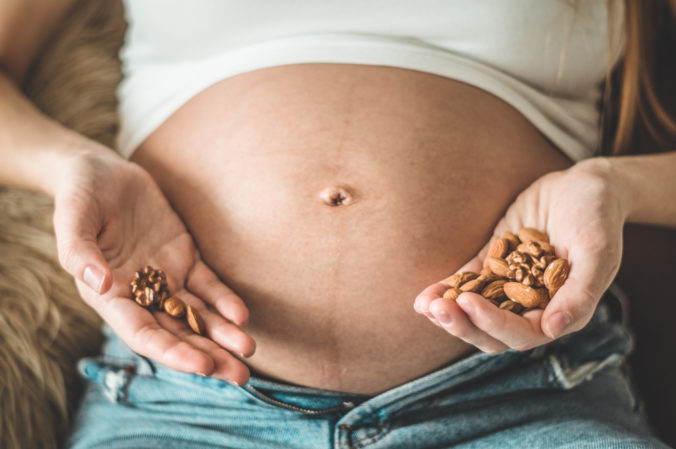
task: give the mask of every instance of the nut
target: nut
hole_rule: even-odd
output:
[[[545,269],[543,277],[544,285],[549,292],[549,296],[553,297],[566,280],[570,270],[569,262],[565,259],[561,258],[553,261]]]
[[[204,322],[202,318],[198,312],[194,308],[187,304],[186,309],[186,320],[191,329],[197,334],[202,336],[206,334],[206,327]]]
[[[493,272],[499,276],[504,277],[513,278],[514,274],[510,269],[507,263],[504,259],[494,257],[490,257],[486,259],[487,267]]]
[[[536,286],[536,281],[534,276],[528,271],[529,272],[526,272],[522,280],[522,284],[528,286]]]
[[[505,259],[508,264],[521,264],[526,263],[530,260],[526,254],[521,252],[517,250],[511,252]]]
[[[555,247],[549,243],[545,242],[539,242],[540,245],[543,251],[543,254],[550,256],[554,256],[555,254]]]
[[[145,293],[144,290],[138,290],[135,294],[135,298],[134,298],[137,303],[143,307],[149,307],[153,304],[152,303]]]
[[[513,312],[518,314],[519,313],[523,310],[523,308],[520,304],[513,301],[509,299],[507,299],[499,304],[499,308],[502,309]]]
[[[186,311],[186,307],[183,301],[175,296],[173,296],[168,298],[164,301],[163,308],[167,313],[173,317],[178,318],[183,317]]]
[[[167,289],[161,289],[159,293],[156,296],[155,301],[155,305],[158,310],[164,310],[164,303],[169,296],[169,293]]]
[[[135,273],[130,283],[130,290],[131,296],[137,303],[143,307],[159,306],[168,294],[166,277],[163,271],[155,269],[148,265]]]
[[[443,297],[444,299],[448,299],[454,301],[455,301],[462,291],[458,288],[456,287],[451,287],[444,292]]]
[[[547,235],[540,231],[533,228],[525,227],[518,231],[518,236],[521,242],[534,241],[549,243],[549,239]]]
[[[536,307],[544,308],[565,281],[569,273],[570,267],[567,260],[556,258],[554,247],[545,233],[532,228],[522,228],[518,233],[518,237],[510,232],[505,232],[501,238],[495,240],[488,251],[480,274],[469,272],[456,273],[444,281],[450,287],[444,294],[444,298],[455,300],[462,291],[469,291],[479,293],[490,302],[501,308],[517,313],[521,313]]]
[[[461,291],[466,292],[472,292],[477,293],[481,291],[487,282],[487,278],[482,276],[478,276],[478,277],[463,284],[460,288]]]
[[[492,300],[497,300],[505,297],[504,288],[505,280],[496,280],[487,285],[481,292],[481,294],[484,298]]]
[[[503,258],[507,255],[510,245],[509,241],[503,238],[501,238],[494,241],[487,254],[486,258],[492,257]]]
[[[462,273],[457,273],[451,276],[444,281],[449,287],[459,287],[465,283],[478,277],[479,274],[472,272],[460,272]]]
[[[545,253],[545,254],[540,257],[537,262],[533,263],[535,264],[533,265],[542,270],[545,270],[548,265],[554,260],[557,258],[553,255],[550,255]]]
[[[504,285],[504,290],[507,297],[513,301],[518,303],[524,307],[527,308],[539,307],[545,305],[549,299],[547,290],[542,288],[534,288],[523,284],[519,282],[506,282]]]
[[[541,257],[543,250],[539,242],[531,240],[521,244],[517,247],[517,251],[533,256],[535,258]]]
[[[484,267],[480,272],[480,276],[484,277],[486,279],[486,283],[488,284],[496,280],[501,279],[501,277],[491,271],[489,267]]]
[[[516,235],[510,232],[505,232],[502,238],[506,240],[509,244],[509,251],[514,251],[521,242],[520,241]]]

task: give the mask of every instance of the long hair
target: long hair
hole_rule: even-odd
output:
[[[613,155],[676,150],[676,21],[669,0],[624,0],[624,14],[625,48],[624,58],[606,79],[602,108],[602,154]]]

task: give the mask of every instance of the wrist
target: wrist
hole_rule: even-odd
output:
[[[97,142],[80,135],[72,131],[71,135],[61,141],[57,147],[43,154],[40,163],[47,170],[38,182],[38,188],[53,197],[56,195],[60,185],[68,181],[72,173],[71,167],[82,164],[84,160],[88,163],[93,163],[98,160],[118,160],[122,161],[121,157],[112,150]]]
[[[575,169],[597,180],[604,186],[603,191],[605,191],[609,201],[613,202],[620,218],[624,224],[628,219],[635,209],[636,200],[632,186],[631,180],[623,164],[618,164],[618,157],[594,157],[580,162],[574,166]]]

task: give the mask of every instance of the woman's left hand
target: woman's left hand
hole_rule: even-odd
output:
[[[414,306],[416,311],[424,315],[451,334],[488,353],[498,353],[508,349],[525,350],[547,343],[558,337],[581,329],[589,322],[602,295],[612,282],[619,268],[622,252],[622,233],[627,214],[624,202],[614,187],[608,161],[603,158],[595,158],[579,163],[564,171],[553,172],[541,177],[520,194],[497,225],[492,237],[479,254],[458,271],[480,271],[486,254],[493,241],[508,231],[515,233],[522,227],[532,227],[545,232],[556,249],[556,256],[569,259],[570,272],[567,280],[544,309],[529,310],[521,316],[498,308],[478,294],[467,292],[461,294],[456,301],[443,300],[442,295],[448,287],[443,280],[429,286],[417,296]]]

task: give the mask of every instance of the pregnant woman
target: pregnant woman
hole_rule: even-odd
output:
[[[17,87],[49,31],[67,11],[73,0],[10,0],[0,6],[0,54],[1,182],[47,191],[55,197],[54,223],[62,266],[76,278],[82,298],[104,318],[107,340],[101,356],[82,360],[79,369],[91,381],[74,426],[69,448],[226,448],[666,447],[650,435],[622,362],[632,345],[612,283],[621,257],[622,227],[627,220],[676,227],[676,154],[599,157],[601,84],[618,62],[626,65],[620,124],[613,145],[628,152],[638,101],[651,108],[655,132],[672,132],[676,128],[655,97],[636,96],[646,70],[638,48],[654,17],[673,21],[667,2],[517,0],[381,2],[127,0],[128,37],[121,53],[125,77],[119,88],[121,128],[117,153],[53,123],[30,105]],[[464,293],[453,303],[442,299],[444,279],[457,270],[478,267],[494,237],[532,226],[548,233],[559,254],[571,260],[571,276],[546,308],[520,316],[498,309],[476,294]],[[148,264],[166,271],[170,290],[203,315],[208,335],[200,336],[166,314],[143,309],[128,297],[132,273]]]

